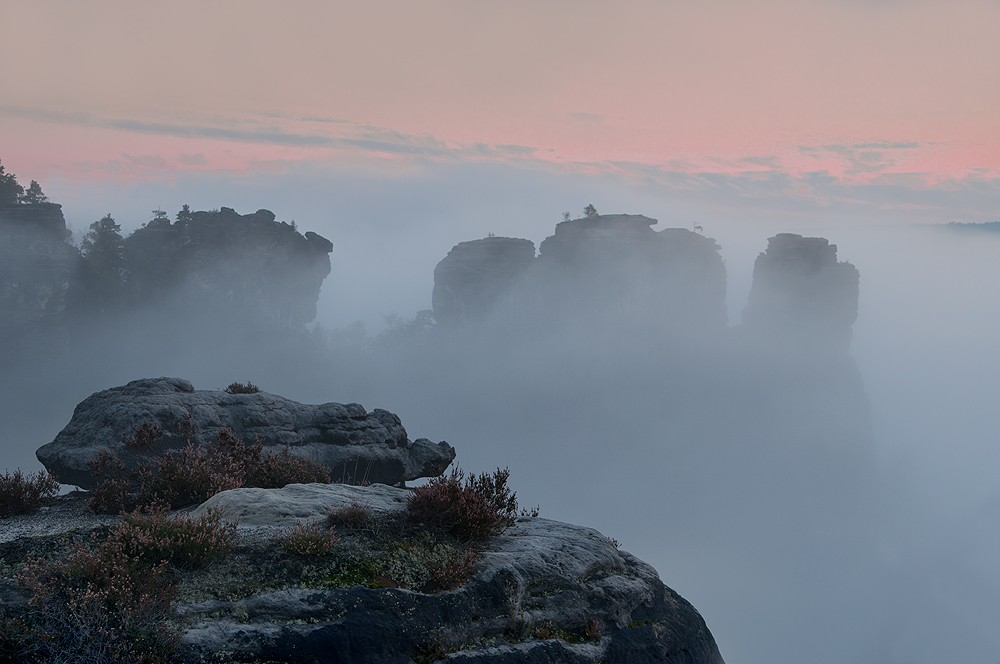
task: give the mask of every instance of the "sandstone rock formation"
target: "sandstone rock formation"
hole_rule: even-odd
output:
[[[37,449],[36,456],[60,482],[90,489],[96,484],[86,465],[106,448],[133,465],[141,456],[126,449],[121,437],[146,421],[162,429],[162,449],[177,449],[186,444],[188,437],[196,445],[206,446],[214,442],[218,429],[229,428],[238,436],[251,443],[260,436],[266,453],[290,445],[294,453],[324,463],[335,481],[394,483],[441,474],[455,457],[455,450],[445,442],[435,444],[425,438],[410,442],[398,416],[379,408],[369,413],[359,404],[304,405],[270,393],[231,394],[221,391],[195,391],[190,382],[176,378],[141,379],[91,395],[77,406],[71,420],[52,442]],[[183,421],[188,415],[191,432],[185,432]]]
[[[353,587],[329,589],[302,587],[266,593],[235,601],[217,600],[175,604],[189,662],[328,661],[332,653],[343,663],[409,664],[417,650],[436,643],[447,647],[464,646],[447,661],[496,664],[541,662],[606,662],[616,664],[667,661],[682,664],[724,664],[706,622],[690,604],[662,583],[652,567],[622,550],[596,530],[539,518],[523,517],[501,536],[490,539],[469,581],[454,590],[432,595],[392,588]],[[238,506],[242,523],[282,525],[288,522],[287,509],[307,487],[293,484],[284,489],[268,491],[274,498],[249,508],[242,504],[243,495],[217,494],[217,504]],[[510,636],[511,625],[551,627],[577,634],[594,620],[600,637],[574,644],[562,638],[541,638],[526,632],[517,638]],[[353,489],[352,500],[365,504],[369,493],[374,504],[392,505],[387,496],[395,493],[401,509],[408,491],[376,486]],[[321,485],[308,489],[317,495],[328,493],[330,506],[344,502],[343,487]],[[326,504],[320,499],[313,506],[315,519],[323,518]]]
[[[609,311],[627,321],[640,321],[669,326],[721,326],[725,324],[726,273],[716,241],[685,229],[670,228],[657,232],[650,227],[658,221],[641,215],[598,215],[558,223],[554,235],[541,242],[538,261],[542,276],[550,292],[547,298],[575,312],[585,312],[595,317],[606,316]]]
[[[61,330],[63,313],[66,307],[69,288],[76,271],[80,253],[66,241],[69,235],[60,205],[51,203],[36,203],[0,207],[0,350],[0,356],[22,352],[25,344],[38,343]]]
[[[126,238],[125,251],[130,266],[133,295],[141,303],[156,302],[182,286],[189,306],[208,305],[244,314],[273,325],[297,327],[314,319],[321,284],[331,270],[329,255],[333,250],[332,243],[311,231],[300,235],[292,224],[276,222],[274,213],[262,209],[252,214],[242,215],[224,206],[220,211],[182,213],[174,224],[165,217],[156,218]]]
[[[447,324],[491,321],[503,325],[531,326],[550,322],[611,326],[642,325],[667,329],[689,328],[694,329],[717,328],[725,325],[726,272],[715,241],[684,229],[651,230],[656,220],[640,215],[594,215],[557,224],[555,234],[541,242],[538,258],[533,258],[533,245],[527,240],[494,237],[457,244],[435,269],[434,314],[438,322]]]
[[[743,328],[759,336],[774,338],[782,343],[793,340],[808,347],[829,348],[846,352],[852,336],[851,327],[858,317],[859,272],[852,264],[837,261],[837,247],[823,238],[812,238],[784,232],[769,239],[767,250],[759,255],[755,262],[752,286],[747,306],[743,313]]]
[[[505,299],[510,297],[519,280],[534,262],[535,254],[534,244],[530,240],[502,237],[488,237],[483,239],[459,243],[435,266],[432,305],[435,318],[439,324],[463,324],[484,322]]]

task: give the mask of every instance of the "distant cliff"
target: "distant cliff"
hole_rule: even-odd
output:
[[[64,330],[64,318],[70,286],[77,273],[79,260],[79,251],[67,242],[69,235],[60,205],[44,202],[31,204],[18,204],[0,207],[0,349],[0,357],[17,355],[29,345],[59,338]]]
[[[252,214],[240,215],[230,208],[223,207],[218,211],[208,212],[200,211],[178,216],[174,224],[164,217],[152,220],[125,239],[124,245],[133,299],[138,303],[156,303],[181,288],[185,289],[186,301],[236,310],[255,319],[278,326],[298,327],[314,319],[321,284],[331,270],[329,255],[333,250],[333,243],[312,232],[300,233],[290,224],[276,221],[272,211],[262,209]]]
[[[755,262],[752,287],[747,305],[743,312],[743,328],[758,337],[768,337],[785,344],[792,339],[811,347],[825,347],[841,351],[848,350],[852,336],[851,327],[858,317],[859,271],[849,263],[837,261],[837,247],[823,238],[810,238],[784,232],[769,239],[767,250],[759,255]]]
[[[443,325],[487,322],[525,327],[578,320],[592,326],[657,326],[665,329],[719,327],[725,325],[726,272],[715,241],[684,229],[651,230],[657,220],[639,215],[595,215],[557,224],[554,234],[543,241],[535,258],[533,244],[527,240],[493,237],[458,244],[435,268],[434,316]]]
[[[726,271],[716,241],[685,229],[651,230],[656,220],[640,215],[595,215],[557,224],[554,234],[542,241],[537,258],[530,240],[492,237],[457,244],[434,270],[433,314],[438,323],[447,327],[488,324],[526,328],[545,325],[584,325],[588,328],[645,329],[664,336],[681,330],[697,334],[726,327]],[[783,344],[792,341],[807,348],[847,351],[858,309],[859,271],[851,264],[837,261],[837,247],[825,239],[782,233],[769,239],[767,250],[756,259],[751,291],[740,331],[753,339]]]
[[[160,312],[163,319],[182,326],[194,316],[240,321],[276,330],[300,330],[315,317],[320,288],[330,269],[331,242],[313,232],[299,233],[291,224],[276,221],[273,213],[264,209],[244,216],[229,208],[208,212],[181,211],[173,223],[162,213],[125,238],[110,215],[91,225],[79,248],[72,245],[60,205],[46,202],[0,206],[0,360],[49,351],[73,336],[70,331],[81,324],[102,324],[136,311]]]

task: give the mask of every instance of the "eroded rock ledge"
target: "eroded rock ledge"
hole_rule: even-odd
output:
[[[60,482],[90,489],[97,485],[86,464],[104,449],[114,452],[126,463],[135,463],[134,455],[127,449],[121,437],[145,422],[159,427],[164,432],[160,441],[164,450],[181,448],[189,441],[204,448],[213,442],[219,429],[228,428],[250,444],[260,437],[266,453],[290,445],[293,452],[324,464],[335,481],[393,484],[441,474],[455,457],[455,449],[445,442],[435,444],[426,439],[409,440],[398,416],[385,410],[366,411],[360,404],[302,404],[271,393],[231,394],[223,391],[195,390],[189,381],[177,378],[140,379],[92,395],[77,405],[70,423],[53,440],[36,451],[36,456]]]

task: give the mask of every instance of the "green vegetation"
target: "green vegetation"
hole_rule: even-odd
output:
[[[124,513],[114,527],[97,529],[88,539],[63,536],[22,539],[0,545],[0,577],[13,577],[32,594],[27,611],[8,615],[0,627],[0,659],[31,664],[54,661],[124,662],[130,664],[157,664],[177,660],[178,627],[170,608],[172,601],[195,603],[211,600],[233,601],[288,588],[334,589],[361,586],[369,588],[398,588],[430,594],[456,589],[467,582],[481,556],[479,541],[479,519],[463,524],[463,511],[422,512],[428,519],[417,521],[413,510],[378,516],[355,504],[330,513],[325,521],[285,528],[270,540],[237,541],[236,526],[223,520],[217,509],[198,516],[168,513],[164,502],[145,512]],[[512,520],[517,507],[515,495],[507,489],[508,470],[465,477],[460,470],[438,480],[429,491],[413,492],[426,498],[458,496],[456,502],[488,507],[495,520],[490,529],[496,533]],[[218,454],[228,454],[231,472],[244,472],[258,460],[253,449],[228,432],[221,435]],[[578,643],[586,637],[565,632],[549,624],[536,628],[522,620],[518,628],[519,638],[564,638]],[[142,423],[124,438],[135,449],[155,449],[160,437],[154,427]],[[418,499],[410,503],[425,510],[444,502]],[[333,525],[343,529],[334,537]]]
[[[108,532],[103,542],[95,532],[89,543],[75,538],[66,551],[21,561],[17,581],[32,593],[27,612],[4,622],[0,632],[0,658],[32,663],[64,661],[158,664],[173,661],[177,643],[176,634],[167,626],[176,578],[173,568],[200,568],[231,550],[235,537],[235,527],[222,522],[215,511],[198,518],[171,516],[162,511],[152,515],[128,514]]]

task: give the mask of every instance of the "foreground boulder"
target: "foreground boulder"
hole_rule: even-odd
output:
[[[502,535],[488,540],[469,580],[454,590],[434,594],[359,585],[330,589],[295,587],[230,601],[216,599],[175,603],[186,659],[201,662],[292,662],[397,663],[445,660],[467,663],[576,662],[629,663],[667,661],[679,664],[722,664],[722,657],[702,617],[689,603],[661,583],[656,571],[593,529],[524,516]],[[327,509],[356,503],[382,515],[403,509],[408,491],[389,487],[347,487],[335,485],[290,485],[282,489],[243,489],[217,494],[209,506],[233,507],[243,530],[288,524],[290,517],[321,519]]]
[[[51,442],[38,449],[35,455],[60,482],[90,489],[97,485],[86,464],[103,450],[113,451],[128,464],[133,464],[142,456],[128,450],[122,438],[144,423],[157,426],[163,433],[158,442],[164,450],[181,448],[189,442],[204,447],[214,443],[218,430],[226,427],[249,443],[261,439],[266,453],[289,445],[294,453],[325,465],[334,481],[397,484],[407,480],[440,475],[455,457],[455,450],[445,442],[435,444],[425,438],[410,442],[398,416],[379,408],[369,413],[359,404],[304,405],[270,393],[232,394],[223,391],[195,390],[190,382],[175,377],[138,380],[93,394],[78,405],[69,424]]]

